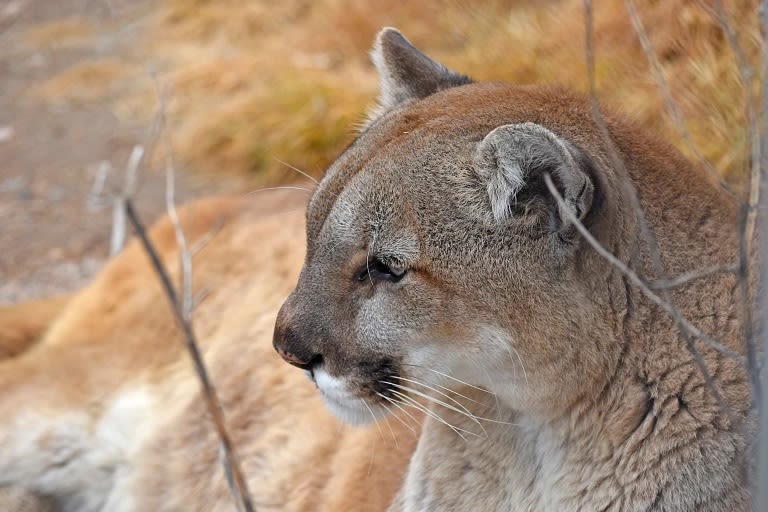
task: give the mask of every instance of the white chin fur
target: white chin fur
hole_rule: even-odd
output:
[[[326,405],[331,412],[341,420],[352,425],[363,425],[377,421],[387,415],[385,408],[375,404],[369,404],[349,391],[344,380],[330,375],[321,367],[320,367],[314,370],[315,382]]]

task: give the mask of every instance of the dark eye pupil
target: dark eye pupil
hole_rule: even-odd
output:
[[[405,271],[396,271],[383,262],[378,259],[371,259],[366,264],[358,273],[357,276],[357,281],[374,280],[381,280],[393,282],[397,282],[405,275]]]

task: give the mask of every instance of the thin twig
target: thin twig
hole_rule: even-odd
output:
[[[574,223],[579,232],[596,251],[624,275],[648,298],[668,314],[673,315],[673,308],[650,288],[645,281],[595,239],[571,211],[554,186],[549,175],[545,175],[545,182],[561,208],[565,209],[569,221]],[[702,332],[694,325],[684,318],[679,318],[679,326],[684,333],[699,340],[709,347],[743,365],[745,361],[744,357],[721,344],[721,343]]]
[[[112,171],[112,167],[110,162],[106,160],[102,160],[99,164],[96,170],[93,183],[91,189],[88,194],[86,206],[91,213],[97,211],[103,207],[103,200],[108,179]]]
[[[591,0],[585,0],[586,42],[585,46],[591,115],[598,129],[602,140],[606,147],[611,166],[619,177],[619,183],[626,194],[630,206],[636,216],[642,239],[646,242],[654,269],[656,279],[663,282],[668,280],[659,253],[655,236],[647,220],[636,189],[617,147],[608,129],[597,100],[595,76],[594,39],[593,13]],[[663,297],[669,304],[668,296]]]
[[[122,251],[125,241],[125,204],[123,196],[116,196],[113,201],[112,224],[110,239],[110,257],[113,257]]]
[[[223,218],[220,218],[214,227],[192,245],[189,250],[192,256],[196,255],[203,249],[220,233],[224,226],[225,222]]]
[[[611,163],[619,178],[636,218],[643,238],[647,244],[653,266],[657,279],[663,282],[667,280],[654,235],[646,219],[635,188],[610,134],[597,102],[595,78],[594,39],[594,24],[592,4],[591,0],[584,0],[585,22],[585,47],[589,92],[589,100],[593,119],[606,146]],[[735,417],[717,390],[700,354],[694,344],[697,339],[714,349],[738,361],[742,361],[744,358],[703,333],[684,318],[671,300],[668,289],[660,288],[661,297],[653,292],[640,277],[604,248],[603,251],[633,276],[633,280],[647,296],[671,316],[698,368],[708,389],[720,407],[734,424]]]
[[[215,390],[209,378],[195,338],[192,323],[192,312],[196,302],[193,297],[192,260],[195,250],[190,249],[182,228],[175,205],[175,168],[171,141],[167,133],[162,135],[165,143],[166,165],[166,209],[173,228],[179,252],[181,302],[171,301],[178,322],[182,322],[184,326],[185,341],[195,364],[195,369],[201,382],[206,402],[219,435],[220,445],[220,457],[228,486],[240,512],[250,512],[254,510],[250,493],[233,444],[228,435],[222,408]],[[150,74],[155,85],[159,104],[157,120],[159,126],[166,126],[166,101],[168,90],[162,88],[156,75],[150,69]],[[162,280],[164,286],[169,285],[170,279]],[[160,259],[152,258],[153,265]],[[155,267],[159,273],[163,267]],[[144,236],[142,242],[148,240]]]
[[[678,287],[692,281],[711,276],[712,274],[725,273],[736,274],[739,270],[739,264],[732,265],[715,265],[706,267],[681,274],[676,277],[662,281],[658,280],[648,285],[653,289],[661,289],[663,288],[670,289]]]
[[[175,204],[175,169],[171,144],[166,133],[164,133],[166,160],[166,211],[173,228],[179,252],[180,275],[180,287],[182,298],[182,318],[187,322],[191,322],[193,304],[192,265],[192,253],[189,248],[179,220]],[[160,122],[162,126],[166,126],[166,95],[155,75],[150,73],[155,85],[159,104]]]
[[[738,272],[743,315],[742,324],[744,343],[748,369],[756,368],[756,340],[753,326],[754,312],[753,296],[751,288],[751,275],[750,258],[754,253],[753,247],[757,222],[758,205],[760,200],[760,187],[761,143],[756,104],[757,100],[753,92],[753,83],[754,70],[750,64],[733,28],[727,17],[720,0],[713,0],[712,7],[702,4],[703,8],[717,21],[733,53],[746,99],[747,138],[751,147],[750,164],[750,176],[747,193],[747,202],[742,208],[739,225],[739,263]],[[750,370],[749,374],[753,391],[753,404],[759,404],[762,393],[758,372]]]
[[[222,407],[205,366],[192,325],[192,312],[195,306],[192,294],[192,258],[195,252],[201,249],[215,234],[200,242],[190,250],[180,224],[175,204],[174,168],[170,140],[165,136],[167,161],[166,174],[166,205],[169,217],[173,226],[179,251],[181,271],[181,301],[162,262],[141,221],[133,203],[133,198],[137,192],[141,176],[139,172],[147,154],[152,155],[166,124],[166,91],[161,88],[155,71],[149,66],[148,73],[156,87],[159,106],[153,118],[144,144],[135,146],[129,159],[122,189],[110,193],[114,209],[113,250],[121,248],[124,238],[124,217],[130,222],[151,262],[170,304],[174,318],[182,333],[184,342],[193,361],[195,371],[200,381],[204,401],[218,436],[225,478],[238,511],[245,512],[255,512],[253,502],[233,444],[227,431]],[[104,187],[106,172],[97,174],[92,195],[100,194]],[[115,9],[110,0],[104,0],[109,12],[121,23],[122,12]]]
[[[648,298],[668,314],[673,315],[673,311],[669,304],[651,290],[642,279],[623,262],[617,258],[597,241],[576,216],[565,202],[556,188],[549,174],[545,174],[544,179],[550,192],[556,200],[560,209],[564,211],[569,220],[595,251],[623,274]],[[700,330],[683,318],[678,318],[677,325],[686,342],[687,347],[705,381],[707,387],[718,405],[734,424],[738,423],[731,410],[724,401],[717,389],[707,368],[702,356],[696,348],[691,346],[694,338],[702,341],[711,348],[735,360],[741,364],[745,364],[744,358],[705,335]]]
[[[121,194],[116,194],[113,200],[113,209],[112,226],[110,242],[110,257],[116,256],[124,247],[126,235],[126,225],[125,202],[125,197],[133,197],[136,191],[137,179],[138,170],[141,164],[145,154],[144,147],[140,145],[135,145],[132,150],[128,160],[124,177],[124,183]]]
[[[759,362],[749,369],[760,384],[762,398],[757,403],[758,408],[759,428],[757,436],[756,473],[751,479],[754,510],[768,510],[768,441],[768,393],[765,370],[768,366],[768,299],[765,294],[768,289],[768,216],[765,209],[768,205],[768,49],[768,0],[761,0],[759,10],[761,31],[762,83],[762,107],[760,127],[760,143],[762,150],[760,162],[761,191],[758,209],[764,213],[760,217],[760,236],[762,257],[760,274],[761,280],[760,295],[757,301],[757,311],[760,315],[760,328],[761,346]]]
[[[652,74],[664,101],[667,110],[674,124],[684,143],[693,156],[697,159],[710,175],[711,179],[732,196],[735,195],[730,186],[723,181],[718,171],[696,147],[686,126],[679,108],[673,98],[668,84],[664,76],[647,33],[636,10],[633,0],[624,0],[626,9],[633,27],[651,67]]]
[[[143,145],[135,145],[130,154],[124,177],[124,185],[122,190],[124,195],[128,197],[133,197],[136,192],[138,177],[138,172],[139,168],[142,163],[146,153]]]
[[[114,257],[121,252],[125,244],[126,232],[125,197],[131,196],[135,193],[137,172],[145,151],[142,146],[136,144],[133,148],[129,158],[124,177],[124,184],[122,193],[114,195],[113,202],[112,226],[110,240],[110,257]]]
[[[180,223],[175,205],[175,172],[172,160],[168,157],[166,172],[166,210],[174,230],[175,237],[179,252],[179,258],[181,273],[181,278],[180,287],[182,298],[182,316],[185,322],[191,322],[192,307],[193,305],[192,292],[192,254],[188,247],[187,241]]]
[[[238,505],[246,512],[254,512],[253,503],[232,442],[225,425],[223,410],[214,387],[209,376],[191,323],[184,318],[183,307],[172,284],[170,277],[147,233],[145,228],[136,211],[131,198],[126,198],[125,204],[127,217],[150,260],[152,266],[161,282],[165,294],[170,304],[174,318],[183,335],[184,342],[193,361],[195,370],[200,380],[204,401],[219,438],[227,462],[225,469],[231,472],[231,479],[237,492]]]
[[[126,168],[123,187],[119,193],[115,193],[113,197],[113,222],[110,247],[110,257],[118,254],[123,248],[125,241],[125,198],[135,196],[139,186],[140,175],[139,170],[144,161],[147,153],[151,153],[164,126],[164,115],[160,108],[154,117],[144,145],[135,145],[132,150]]]

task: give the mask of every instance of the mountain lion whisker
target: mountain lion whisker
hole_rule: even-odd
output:
[[[513,426],[519,426],[519,424],[504,421],[480,416],[467,411],[474,418],[478,420],[498,424]],[[463,395],[459,393],[444,387],[437,385],[437,386],[442,388],[449,392],[453,392],[464,398],[481,406],[488,407],[488,405],[477,401]],[[410,380],[411,382],[428,387],[422,383],[415,381]],[[458,402],[455,402],[463,407],[465,407]],[[405,380],[409,380],[400,377],[396,377]]]
[[[439,422],[447,426],[466,442],[467,440],[465,436],[461,433],[462,429],[455,427],[438,415],[409,397],[396,391],[392,390],[392,393],[400,397],[402,401],[401,402],[404,406],[413,408],[420,411]],[[469,433],[471,432],[465,431]]]
[[[463,385],[489,394],[494,395],[494,393],[488,390],[481,387],[470,384],[457,378],[431,368],[419,365],[414,364],[402,363],[406,366],[411,366],[421,368],[435,373],[449,379],[459,383]]]
[[[389,430],[396,448],[397,449],[399,450],[399,446],[397,440],[397,439],[389,421],[389,414],[388,416],[384,418],[384,421],[387,426]],[[389,411],[390,410],[385,407],[383,408],[389,412]]]
[[[416,431],[413,426],[408,423],[402,418],[401,419],[400,415],[393,411],[392,408],[385,405],[382,406],[392,415],[390,416],[394,417],[396,419],[413,433],[414,433],[415,435]]]
[[[403,408],[399,404],[398,402],[382,394],[383,393],[376,392],[377,395],[390,403],[395,407],[401,411],[410,418],[419,426],[420,423],[416,418]],[[409,425],[401,418],[395,415],[399,419],[416,434],[416,429]]]
[[[386,442],[384,438],[383,432],[381,428],[380,424],[375,415],[370,407],[364,399],[358,398],[359,401],[362,402],[369,412],[371,416],[372,420],[376,425],[383,442],[386,446]]]
[[[397,376],[394,376],[394,378],[421,386],[434,392],[446,398],[457,405],[464,413],[473,419],[480,427],[483,431],[487,437],[487,433],[482,425],[478,420],[477,422],[477,417],[471,412],[462,404],[453,398],[446,394],[436,389],[421,382],[415,380]],[[443,405],[443,403],[439,401],[434,402]],[[431,397],[432,399],[435,397]]]
[[[314,184],[319,185],[319,182],[313,177],[306,172],[288,163],[276,158],[275,160],[281,164],[295,171],[308,179],[314,183]]]
[[[504,345],[509,354],[510,358],[514,366],[515,362],[512,355],[516,356],[523,374],[526,385],[530,385],[529,384],[527,373],[521,357],[518,351],[509,345]]]
[[[480,422],[470,414],[469,415],[454,407],[413,389],[390,382],[382,382],[385,384],[398,387],[403,390],[414,394],[432,402],[452,410],[469,418],[475,422],[485,433],[485,430]],[[390,388],[390,391],[408,401],[418,405],[425,412],[429,411],[429,415],[436,418],[452,428],[477,437],[484,437],[471,431],[452,424],[447,421],[441,416],[437,415],[437,412],[432,410],[428,407],[426,407],[407,395],[396,390]]]
[[[478,425],[486,436],[488,435],[483,426],[473,414],[467,410],[462,410],[427,394],[419,391],[407,386],[405,386],[387,381],[380,381],[383,383],[393,386],[421,397],[437,405],[440,405],[448,409],[468,417]]]
[[[268,187],[247,192],[243,195],[246,197],[257,194],[263,192],[279,190],[287,190],[302,191],[312,195],[313,191],[311,189],[303,188],[305,187],[291,186],[275,186],[271,187]]]
[[[439,384],[435,384],[435,386],[443,390],[443,391],[457,395],[462,398],[481,406],[486,407],[491,407],[487,404],[471,398],[465,395],[447,387]]]

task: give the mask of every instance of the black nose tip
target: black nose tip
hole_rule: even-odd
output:
[[[307,362],[303,362],[297,359],[291,360],[285,359],[288,363],[296,367],[309,372],[312,373],[314,369],[322,363],[322,356],[318,354],[319,355],[312,356]]]
[[[294,328],[290,320],[290,316],[284,312],[286,307],[285,304],[280,312],[276,321],[273,337],[273,346],[280,356],[288,363],[301,369],[312,372],[315,367],[322,363],[323,359],[315,345],[311,340],[301,336]]]
[[[290,364],[300,369],[312,372],[315,367],[321,364],[323,359],[321,355],[319,354],[312,355],[308,357],[303,357],[291,352],[276,344],[274,346],[280,357]]]

